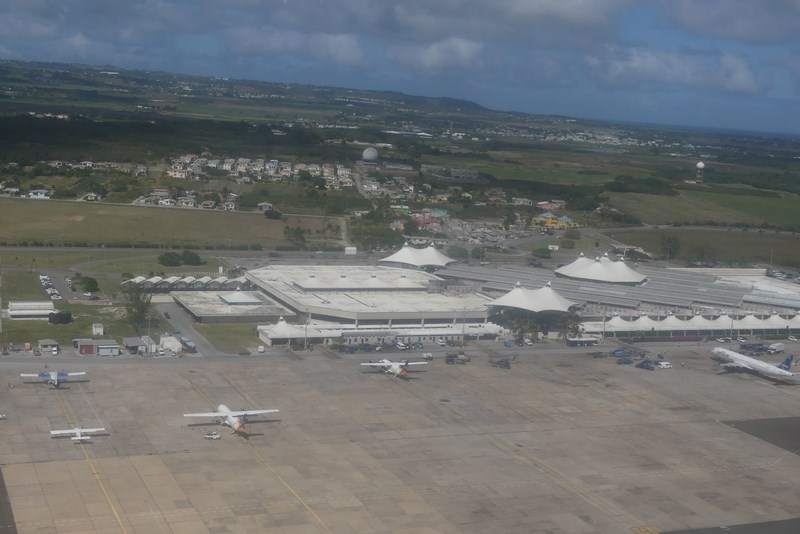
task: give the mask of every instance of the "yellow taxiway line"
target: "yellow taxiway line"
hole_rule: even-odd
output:
[[[242,436],[242,441],[253,453],[262,465],[281,482],[284,486],[305,509],[314,520],[327,532],[331,534],[332,532],[311,507],[297,492],[271,465],[257,449],[246,439]],[[214,402],[187,376],[187,380],[192,387],[212,408],[216,408]]]
[[[128,532],[117,509],[114,505],[110,495],[107,490],[97,469],[88,454],[85,444],[79,443],[83,454],[90,467],[92,473],[111,509],[122,532],[127,534]],[[74,429],[75,425],[64,403],[59,390],[55,389],[56,397],[70,427]]]

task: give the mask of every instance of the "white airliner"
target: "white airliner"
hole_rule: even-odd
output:
[[[781,364],[777,365],[759,360],[721,347],[717,347],[712,350],[712,359],[719,362],[721,367],[732,370],[738,370],[751,372],[775,379],[785,379],[795,376],[789,370],[793,360],[793,356],[789,355]]]
[[[246,435],[248,433],[245,425],[247,416],[258,415],[262,414],[279,412],[279,409],[255,410],[249,410],[231,411],[225,404],[218,405],[217,412],[198,413],[182,414],[186,417],[220,417],[220,424],[229,426],[232,430],[232,434],[237,432]]]
[[[85,376],[87,372],[46,371],[34,374],[28,374],[22,373],[18,376],[25,378],[40,378],[44,383],[53,384],[57,389],[61,382],[66,382],[70,376]]]
[[[378,367],[382,369],[384,373],[390,374],[395,378],[408,378],[408,372],[406,367],[410,365],[427,365],[428,361],[410,362],[407,360],[396,362],[386,359],[382,359],[377,362],[360,363],[363,366]]]
[[[78,442],[86,442],[91,441],[91,436],[87,434],[105,432],[105,428],[86,428],[74,427],[76,428],[61,430],[54,430],[50,431],[51,437],[71,435],[71,440]]]

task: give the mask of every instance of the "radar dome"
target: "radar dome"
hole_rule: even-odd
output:
[[[696,166],[697,168],[698,169],[703,170],[705,166],[703,162],[698,162]]]
[[[379,156],[378,151],[372,147],[368,147],[363,151],[362,158],[365,161],[377,161]]]

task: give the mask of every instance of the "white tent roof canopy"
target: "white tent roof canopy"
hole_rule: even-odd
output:
[[[611,260],[606,253],[604,256],[593,259],[587,258],[582,254],[573,262],[555,270],[555,274],[569,278],[611,283],[638,284],[646,281],[646,276],[627,266],[622,259],[615,261]]]
[[[587,333],[666,332],[674,331],[709,332],[713,331],[722,332],[731,332],[760,330],[773,332],[782,331],[786,332],[800,329],[800,314],[786,317],[776,314],[763,318],[750,314],[739,317],[733,317],[726,315],[707,317],[699,315],[684,319],[671,315],[661,318],[654,318],[647,316],[643,316],[627,319],[615,315],[604,323],[600,321],[592,321],[581,323],[581,330]]]
[[[418,249],[410,246],[406,243],[399,251],[385,258],[378,260],[380,262],[389,262],[398,263],[420,267],[428,266],[443,267],[456,260],[448,257],[437,250],[431,245],[423,249]]]
[[[553,290],[549,282],[546,286],[536,290],[525,289],[518,281],[516,285],[510,292],[487,304],[487,306],[496,307],[510,307],[527,310],[533,312],[551,311],[568,312],[569,308],[577,304],[563,297]]]

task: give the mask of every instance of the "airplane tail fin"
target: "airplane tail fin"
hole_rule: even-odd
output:
[[[778,367],[781,369],[785,370],[789,370],[792,364],[794,358],[792,354],[786,357],[786,358]]]

